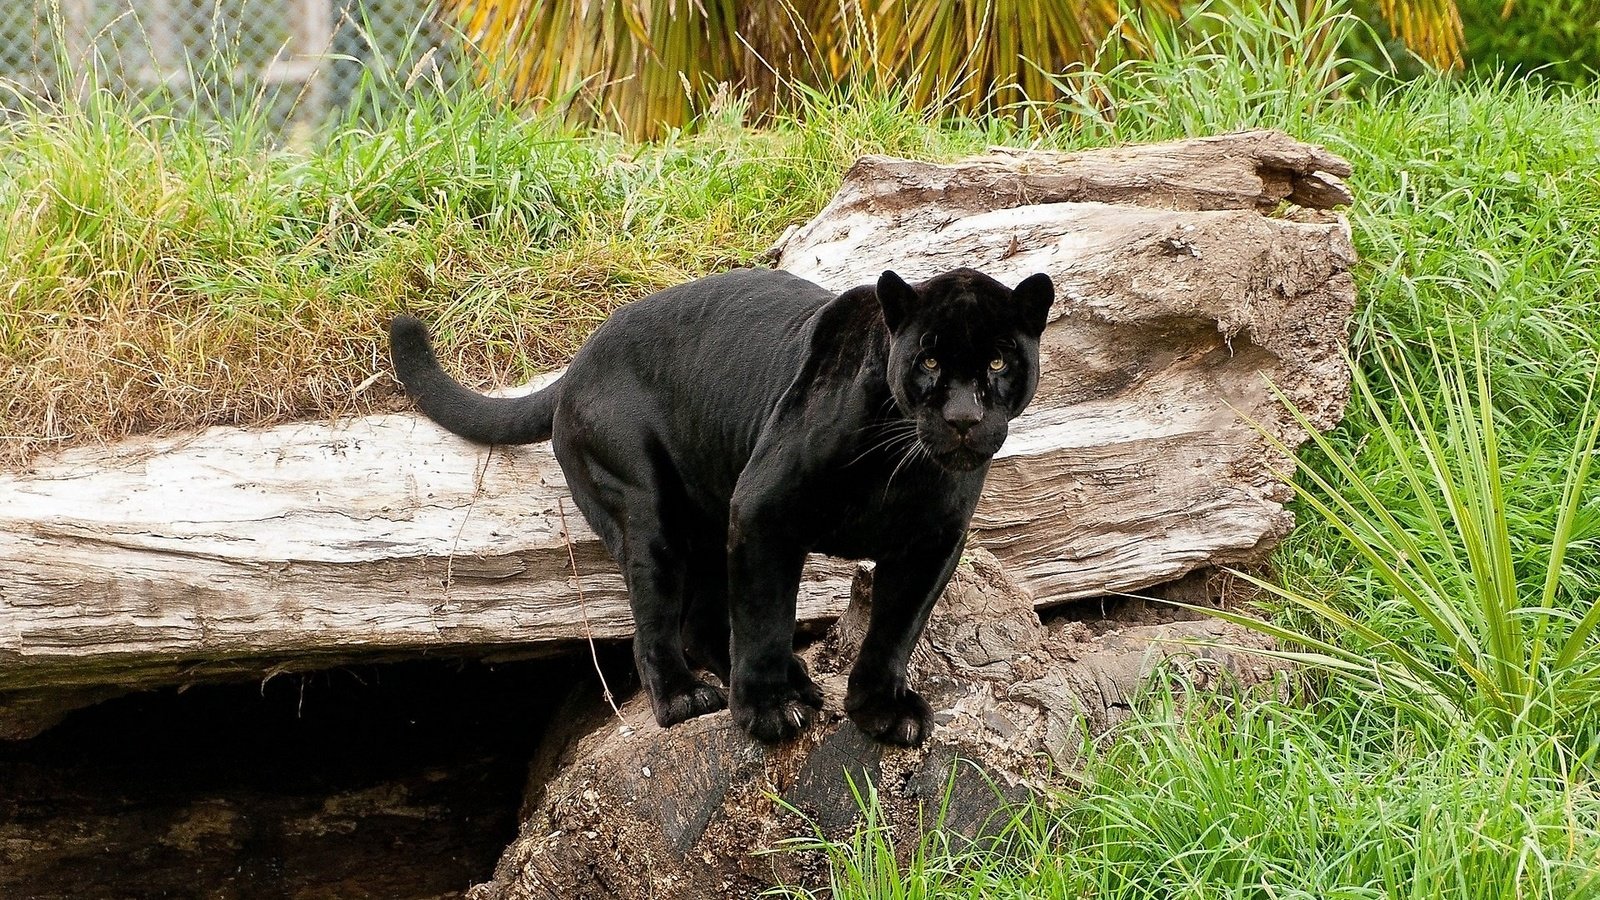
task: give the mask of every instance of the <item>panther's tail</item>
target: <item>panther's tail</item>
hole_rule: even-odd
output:
[[[510,398],[487,397],[465,388],[442,369],[431,347],[425,327],[419,319],[406,315],[394,317],[390,325],[391,358],[398,377],[420,411],[449,431],[473,441],[490,444],[525,444],[549,440],[552,434],[554,410],[560,383],[553,384],[529,396]]]

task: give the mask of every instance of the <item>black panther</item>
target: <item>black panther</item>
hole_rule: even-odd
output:
[[[807,727],[823,704],[821,693],[793,652],[796,594],[808,552],[877,561],[868,629],[848,682],[846,713],[864,732],[885,743],[918,746],[929,732],[931,709],[907,684],[907,657],[959,559],[989,464],[1038,385],[1038,344],[1055,292],[1047,274],[1032,275],[1012,290],[978,271],[962,267],[911,286],[893,272],[838,295],[782,270],[738,270],[662,290],[618,310],[589,338],[558,382],[526,398],[489,398],[467,390],[441,370],[420,321],[400,315],[390,325],[392,358],[399,378],[424,414],[458,435],[491,445],[551,441],[574,500],[624,573],[636,627],[634,658],[658,722],[664,727],[729,706],[738,725],[762,742],[787,741]],[[693,673],[695,663],[719,677],[729,693]]]

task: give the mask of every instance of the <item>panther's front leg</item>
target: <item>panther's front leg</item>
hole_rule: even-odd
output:
[[[878,560],[874,574],[869,626],[849,679],[845,705],[848,716],[866,733],[879,741],[904,746],[919,746],[932,728],[931,709],[922,697],[908,686],[907,666],[912,649],[923,631],[934,604],[952,575],[965,543],[965,531],[953,538],[926,544],[921,549]]]
[[[822,704],[822,695],[793,651],[797,596],[806,550],[792,530],[794,517],[781,515],[781,507],[759,498],[734,503],[730,523],[728,560],[732,664],[730,706],[735,722],[752,737],[772,743],[788,740],[810,726]]]

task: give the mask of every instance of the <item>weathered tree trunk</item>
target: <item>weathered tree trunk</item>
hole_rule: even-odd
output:
[[[774,248],[779,265],[838,290],[870,280],[888,266],[913,279],[965,264],[1012,282],[1041,269],[1055,278],[1059,299],[1045,337],[1042,388],[996,460],[975,524],[975,544],[991,551],[1036,605],[1142,588],[1217,564],[1258,562],[1291,527],[1280,460],[1245,417],[1294,446],[1303,438],[1267,388],[1269,380],[1320,428],[1336,423],[1349,392],[1341,351],[1353,298],[1351,245],[1342,219],[1319,208],[1345,201],[1343,160],[1279,134],[1261,132],[1081,154],[999,153],[948,167],[869,157],[854,166],[833,204]],[[0,736],[37,730],[64,705],[143,685],[325,666],[343,659],[444,652],[484,654],[626,635],[631,627],[620,579],[570,502],[548,446],[486,449],[462,442],[410,413],[258,430],[224,429],[61,452],[0,479]],[[825,621],[843,610],[851,566],[813,560],[800,603],[802,618]]]
[[[1265,646],[1261,638],[1209,619],[1140,624],[1138,614],[1125,621],[1042,625],[1029,595],[990,554],[980,550],[959,567],[913,656],[912,677],[937,713],[930,741],[915,751],[879,746],[841,717],[846,676],[870,607],[870,577],[862,575],[850,609],[830,633],[803,653],[827,699],[825,721],[790,744],[767,749],[745,737],[726,715],[704,716],[664,730],[654,724],[647,699],[637,695],[614,714],[589,692],[561,717],[571,725],[548,735],[533,770],[520,837],[504,854],[492,880],[469,893],[470,900],[582,900],[623,897],[693,900],[755,897],[776,882],[813,889],[826,887],[826,861],[816,852],[782,852],[783,840],[799,836],[848,837],[863,813],[859,798],[876,791],[878,823],[902,859],[936,823],[949,838],[980,839],[1002,829],[1008,807],[1074,767],[1084,737],[1100,734],[1128,716],[1133,695],[1157,671],[1191,684],[1245,689],[1271,685],[1282,668],[1232,648]]]

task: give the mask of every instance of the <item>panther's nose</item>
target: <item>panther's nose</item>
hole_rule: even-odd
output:
[[[946,417],[946,421],[954,430],[960,434],[965,435],[970,429],[981,421],[981,415],[963,415],[956,417]]]
[[[953,390],[941,412],[945,422],[959,434],[964,435],[983,419],[983,408],[978,399],[975,391],[961,390]]]

